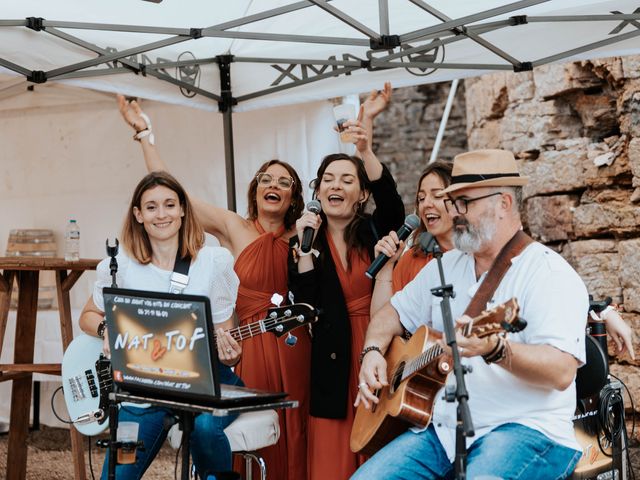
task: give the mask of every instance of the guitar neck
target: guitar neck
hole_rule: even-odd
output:
[[[402,376],[402,380],[406,379],[412,375],[416,372],[422,369],[432,361],[444,352],[443,348],[436,344],[435,344],[423,352],[412,360],[406,364]]]
[[[241,341],[274,330],[281,320],[288,317],[277,317],[275,318],[265,318],[249,324],[236,327],[227,330],[235,341]]]

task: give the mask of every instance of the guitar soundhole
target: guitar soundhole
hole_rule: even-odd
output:
[[[393,394],[398,388],[402,382],[402,378],[405,364],[406,363],[402,362],[395,371],[390,384],[390,393]]]

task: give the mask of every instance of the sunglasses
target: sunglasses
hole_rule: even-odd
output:
[[[278,187],[282,189],[287,190],[291,189],[294,184],[294,179],[290,177],[284,176],[279,177],[276,179],[270,174],[263,172],[257,174],[256,179],[259,185],[265,186],[269,186],[274,184],[274,180]]]

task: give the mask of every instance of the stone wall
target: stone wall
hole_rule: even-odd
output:
[[[525,224],[532,236],[558,251],[574,266],[596,298],[610,296],[623,307],[622,315],[640,334],[640,57],[627,57],[540,67],[525,73],[498,73],[466,80],[457,95],[439,157],[447,160],[466,149],[501,148],[512,150],[519,160],[521,171],[532,179],[525,189]],[[375,145],[380,159],[388,165],[396,178],[408,212],[412,210],[417,178],[428,161],[449,90],[449,83],[394,90],[392,105],[376,120]],[[609,354],[616,359],[611,372],[622,378],[633,393],[637,408],[640,403],[640,344],[636,341],[635,350],[639,359],[634,362],[626,354],[617,358],[611,343]]]
[[[376,119],[374,138],[374,149],[382,162],[388,166],[397,182],[400,193],[405,202],[407,214],[413,211],[417,183],[420,173],[428,163],[435,140],[450,88],[450,83],[440,83],[408,88],[394,89],[390,107]],[[454,156],[467,150],[465,95],[464,83],[460,82],[439,153],[439,159],[452,160]]]

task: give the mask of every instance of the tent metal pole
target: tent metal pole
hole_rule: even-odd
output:
[[[82,69],[95,66],[112,61],[157,49],[167,46],[183,42],[192,39],[189,37],[176,36],[171,38],[133,48],[99,56],[98,58],[81,62],[52,70],[47,72],[47,78],[53,78],[63,74]]]
[[[307,0],[314,4],[353,28],[370,38],[378,40],[380,37],[377,33],[369,28],[365,25],[333,6],[328,4],[325,0]]]
[[[237,209],[236,200],[235,177],[235,166],[233,136],[232,113],[232,109],[230,108],[226,111],[222,112],[223,122],[224,151],[225,155],[225,163],[227,195],[227,208],[235,213]]]
[[[460,33],[497,55],[506,60],[513,65],[518,65],[522,63],[501,49],[487,41],[478,35],[465,29],[460,29]],[[421,0],[409,0],[409,1],[442,21],[450,21],[453,19]]]
[[[314,6],[306,0],[258,13],[220,24],[215,25],[209,28],[216,29],[225,30],[252,23],[302,9],[312,7]],[[202,31],[204,33],[209,29],[207,28]]]
[[[222,99],[219,96],[183,81],[175,79],[169,75],[155,70],[168,67],[168,64],[154,64],[142,65],[133,61],[127,57],[123,57],[116,60],[137,73],[145,66],[145,74],[197,93],[218,102]],[[109,53],[108,51],[65,32],[52,28],[48,28],[45,32],[76,45],[80,46],[103,56]],[[82,71],[78,70],[56,76],[58,79],[67,78],[80,78],[90,76],[91,72],[96,72],[94,76],[107,75],[117,73],[120,69],[116,67],[97,71],[93,70]],[[203,63],[211,63],[217,60],[208,59],[204,59]]]
[[[544,22],[542,23],[561,22],[606,21],[625,21],[640,20],[640,14],[636,13],[630,14],[619,14],[611,13],[613,14],[601,15],[575,15],[553,16],[526,16],[527,22],[531,23]]]
[[[400,36],[402,43],[419,40],[425,36],[434,33],[441,33],[464,25],[500,15],[531,6],[550,1],[551,0],[522,0],[517,2],[508,4],[495,8],[491,9],[475,14],[462,17],[423,29],[408,33]]]
[[[236,198],[235,175],[235,166],[233,136],[232,110],[232,106],[238,102],[232,97],[231,82],[231,64],[234,58],[230,55],[221,55],[217,57],[220,73],[221,99],[219,103],[219,109],[223,117],[223,130],[227,195],[227,208],[235,213],[237,209]]]
[[[390,31],[389,18],[389,9],[388,0],[379,0],[379,12],[380,34],[383,35],[389,35]]]
[[[278,34],[261,33],[261,32],[232,31],[207,29],[203,33],[203,37],[227,38],[287,42],[304,43],[333,44],[342,45],[361,46],[368,47],[370,44],[369,40],[345,37],[310,36],[306,35]]]
[[[428,164],[432,164],[437,158],[439,151],[442,139],[443,138],[450,113],[457,89],[459,81],[458,79],[454,79],[451,84],[450,90],[443,114],[431,154]]]
[[[15,72],[25,76],[25,77],[31,74],[31,71],[21,66],[9,61],[2,58],[0,58],[0,66],[4,67]]]
[[[640,35],[640,30],[636,30],[623,34],[619,34],[614,37],[592,43],[547,57],[542,58],[532,62],[532,66],[535,67],[553,62],[575,55],[616,43],[634,38]]]

